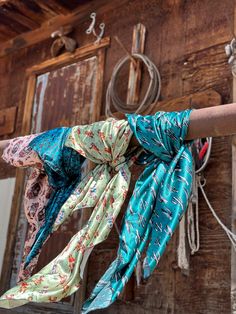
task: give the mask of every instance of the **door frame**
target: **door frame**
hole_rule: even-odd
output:
[[[32,113],[37,77],[39,75],[58,68],[64,66],[71,64],[89,57],[97,56],[98,60],[98,65],[95,95],[94,100],[95,101],[94,106],[95,110],[92,112],[90,123],[98,121],[100,117],[102,99],[103,81],[106,49],[110,44],[110,37],[105,37],[98,43],[91,43],[76,49],[74,53],[67,52],[59,56],[45,61],[31,67],[26,70],[27,82],[27,87],[21,132],[22,135],[30,134],[32,122]],[[14,256],[15,241],[17,232],[17,227],[21,206],[21,200],[24,189],[25,171],[18,168],[16,171],[16,181],[12,203],[7,235],[7,244],[5,249],[1,275],[1,287],[0,292],[2,293],[10,288],[10,281]],[[84,298],[86,285],[86,276],[84,276],[82,289],[79,289],[78,297],[75,298],[75,304],[71,309],[71,313],[77,313],[77,310]],[[57,304],[56,307],[58,314],[61,308],[61,313],[67,313],[69,304]],[[47,308],[55,309],[55,304],[51,303],[47,303]],[[32,307],[31,305],[27,311],[24,305],[24,313],[28,312],[32,314]],[[42,303],[34,304],[34,307],[40,307],[42,310]],[[86,214],[81,217],[84,221],[88,218]]]

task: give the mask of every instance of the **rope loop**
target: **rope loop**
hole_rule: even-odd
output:
[[[121,70],[126,64],[130,60],[130,56],[126,56],[119,60],[115,67],[111,76],[110,82],[109,82],[106,94],[106,117],[114,117],[111,111],[111,105],[118,111],[124,113],[132,113],[135,107],[135,113],[141,113],[143,112],[154,103],[158,101],[160,95],[161,87],[161,79],[159,71],[153,62],[146,56],[144,54],[134,53],[131,57],[143,62],[146,67],[147,68],[150,80],[147,90],[143,99],[136,107],[132,106],[133,107],[129,108],[127,103],[122,102],[115,88],[116,83],[118,79],[118,76]]]

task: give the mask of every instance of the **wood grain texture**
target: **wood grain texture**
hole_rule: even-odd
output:
[[[0,36],[0,44],[10,40],[17,36],[36,29],[41,27],[43,23],[47,22],[51,19],[58,15],[64,16],[72,13],[72,11],[77,9],[87,0],[72,0],[68,1],[58,0],[38,1],[30,0],[5,0],[0,2],[0,25],[1,33],[5,33],[3,37]]]
[[[21,132],[24,134],[39,132],[60,126],[68,126],[76,124],[86,124],[94,122],[100,116],[101,102],[105,56],[105,47],[110,43],[108,38],[97,45],[89,45],[76,51],[73,59],[70,55],[53,59],[52,62],[46,62],[29,71],[28,85],[26,95],[25,109],[23,119]],[[4,258],[7,263],[4,263],[1,281],[1,289],[6,290],[9,286],[11,276],[11,285],[15,285],[18,270],[22,252],[22,243],[24,242],[27,226],[23,211],[21,198],[23,190],[25,177],[22,171],[17,170],[16,179],[15,198],[12,208],[8,234],[9,238],[8,244]],[[53,235],[45,246],[39,259],[36,271],[40,269],[55,257],[65,246],[75,232],[77,231],[78,225],[83,225],[82,217],[80,211],[74,215],[74,217],[62,226],[59,231]],[[62,301],[57,307],[63,310],[70,310],[70,313],[78,313],[79,305],[76,301],[76,308],[74,304],[75,295]],[[80,292],[75,297],[79,299],[79,294],[83,293],[80,299],[81,300],[86,291],[80,288]],[[47,310],[49,311],[54,306],[48,303]],[[24,307],[25,312],[30,312],[30,308],[27,306]],[[41,304],[35,307],[41,308]],[[40,76],[35,74],[40,72]],[[7,266],[11,264],[13,268]]]
[[[90,8],[95,8],[99,22],[105,21],[106,27],[106,35],[113,37],[117,35],[127,49],[131,50],[133,26],[142,22],[147,28],[147,39],[145,49],[145,53],[158,67],[161,73],[162,83],[161,100],[164,101],[188,96],[195,93],[213,89],[222,96],[222,103],[232,103],[232,78],[224,51],[224,44],[232,39],[232,33],[234,1],[228,0],[223,1],[217,0],[190,1],[174,0],[139,0],[102,2],[93,0],[88,4],[82,5],[81,10],[85,19],[77,20],[76,28],[74,36],[82,47],[93,41],[93,37],[85,35],[84,31],[89,25],[88,17],[91,12]],[[108,309],[102,311],[102,313],[149,314],[153,313],[162,314],[170,313],[185,314],[191,313],[196,314],[205,313],[226,314],[231,313],[230,295],[231,251],[228,240],[216,224],[205,204],[201,198],[200,203],[200,235],[201,247],[199,253],[191,258],[190,277],[184,277],[176,267],[176,252],[177,234],[171,241],[156,271],[147,283],[143,284],[139,287],[134,286],[133,299],[128,301],[123,298],[115,303]],[[11,43],[12,53],[0,59],[0,77],[1,99],[0,109],[18,105],[18,112],[15,130],[11,137],[21,134],[22,120],[25,105],[24,101],[26,96],[26,69],[42,62],[50,58],[50,50],[51,40],[44,36],[45,40],[39,43],[37,37],[35,43],[31,46],[17,50],[17,42]],[[230,226],[231,206],[231,139],[226,137],[214,139],[212,155],[206,172],[207,182],[206,192],[223,221]],[[103,273],[116,251],[118,240],[115,230],[106,242],[100,246],[91,257],[88,272],[87,297],[96,282]],[[102,94],[103,106],[103,113],[105,104],[105,90],[114,66],[119,59],[124,56],[123,50],[117,48],[117,44],[112,40],[111,45],[107,52],[104,77],[104,90]],[[127,91],[128,73],[122,73],[118,83],[120,94],[125,100]],[[49,311],[32,305],[30,313],[56,313],[60,310],[53,308]],[[35,12],[34,20],[39,23],[43,13]],[[146,78],[144,74],[142,83],[141,94],[145,90]],[[22,11],[27,12],[25,0],[20,2]],[[14,174],[4,170],[6,177]],[[16,313],[24,310],[20,308],[10,312]],[[209,101],[213,104],[215,100],[213,96]],[[206,106],[204,98],[201,106]],[[19,47],[23,45],[19,39]],[[184,106],[184,97],[181,102]],[[137,170],[133,169],[134,176]],[[1,139],[9,137],[4,135]]]
[[[138,60],[137,59],[135,65],[132,61],[130,64],[129,75],[128,85],[127,100],[127,104],[130,106],[135,106],[138,102],[140,98],[140,94],[141,78],[142,63]],[[138,24],[134,26],[132,42],[132,47],[131,52],[132,54],[137,53],[144,54],[145,44],[146,30],[145,26],[141,24]]]
[[[15,122],[17,110],[17,107],[11,107],[9,108],[8,108],[0,110],[0,136],[3,135],[5,135],[13,133],[15,128]]]
[[[6,42],[3,42],[0,46],[0,57],[4,57],[3,56],[18,50],[22,48],[25,48],[42,41],[50,38],[51,34],[55,31],[61,26],[69,25],[74,26],[83,21],[88,19],[88,14],[90,14],[90,4],[86,3],[83,7],[79,9],[74,11],[71,14],[63,15],[52,14],[51,19],[47,19],[44,24],[43,24],[38,28],[30,32],[25,31],[19,31],[21,34]],[[104,0],[100,0],[100,1],[93,5],[93,10],[97,10],[95,9],[100,7],[98,6],[104,5],[103,9],[108,10],[111,5]],[[126,0],[121,0],[115,5],[118,7],[122,5]],[[8,24],[7,20],[5,24]],[[51,10],[48,11],[51,12]],[[1,11],[0,14],[1,17]]]

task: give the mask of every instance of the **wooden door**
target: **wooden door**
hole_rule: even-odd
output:
[[[73,59],[70,53],[66,59],[64,55],[45,62],[28,70],[29,79],[24,119],[24,133],[36,133],[58,127],[63,126],[69,126],[81,124],[87,124],[98,120],[100,115],[103,75],[105,47],[109,44],[109,39],[105,39],[97,45],[91,45],[76,50]],[[13,206],[14,215],[18,215],[17,226],[15,232],[15,239],[14,243],[8,243],[7,252],[12,248],[13,258],[8,265],[12,265],[11,270],[8,269],[9,277],[7,278],[3,277],[6,281],[10,279],[10,288],[16,284],[17,276],[22,258],[24,243],[27,233],[27,224],[22,203],[23,189],[19,188],[25,184],[25,176],[18,170],[16,182],[16,191],[17,197],[13,203],[18,209],[18,214]],[[43,248],[37,266],[36,271],[38,271],[62,251],[73,235],[80,229],[84,219],[82,211],[78,211],[55,232]],[[42,313],[42,308],[44,313],[77,313],[79,308],[79,301],[83,297],[77,293],[56,304],[36,304],[28,305],[15,309],[13,313],[19,313],[23,311],[25,313]],[[82,167],[85,174],[87,163]],[[14,223],[11,221],[10,226]]]

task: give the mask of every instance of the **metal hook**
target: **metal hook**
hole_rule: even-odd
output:
[[[93,33],[93,34],[96,38],[95,44],[96,43],[98,43],[102,38],[104,34],[105,28],[105,23],[101,23],[99,26],[100,30],[100,32],[101,33],[97,34],[95,29],[96,19],[96,13],[94,12],[90,14],[90,19],[91,17],[92,21],[89,27],[86,31],[86,35],[87,33],[88,35],[92,33]]]
[[[94,12],[90,14],[90,19],[91,17],[92,21],[89,27],[86,31],[86,34],[91,34],[94,29],[96,21],[96,13]]]

